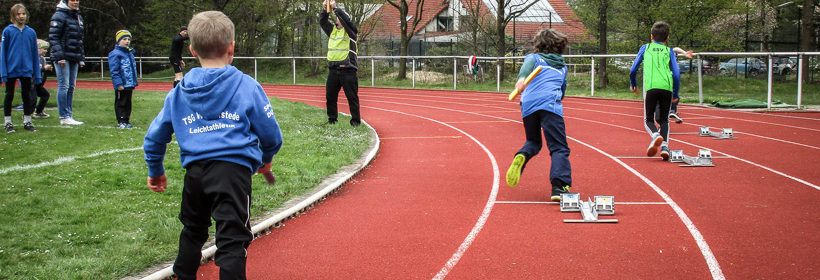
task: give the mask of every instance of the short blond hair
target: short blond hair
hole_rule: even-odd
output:
[[[234,40],[235,31],[233,22],[223,13],[219,11],[204,11],[193,16],[188,25],[188,35],[191,46],[199,57],[207,59],[220,57],[225,54]]]
[[[28,16],[28,12],[26,7],[21,3],[17,3],[10,8],[10,21],[14,24],[25,24],[25,22],[18,23],[16,17],[17,19],[17,13],[22,9]],[[25,19],[28,20],[28,17]]]

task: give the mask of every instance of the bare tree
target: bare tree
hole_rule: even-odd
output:
[[[495,27],[497,32],[496,37],[496,55],[499,57],[504,57],[506,53],[506,35],[505,30],[508,23],[528,10],[532,6],[538,2],[538,0],[496,0],[497,8]],[[499,60],[498,64],[501,70],[499,74],[501,79],[503,80],[505,75],[504,74],[503,60]]]
[[[804,0],[802,8],[802,31],[800,45],[800,49],[802,52],[806,52],[810,51],[812,42],[814,39],[814,20],[815,8],[816,4],[815,0]],[[807,82],[809,77],[808,60],[805,56],[802,62],[803,73],[802,78],[803,82]]]
[[[609,4],[607,0],[600,0],[600,5],[598,11],[600,18],[598,23],[599,35],[598,37],[599,41],[599,46],[598,50],[599,54],[607,54],[607,14],[608,4]],[[598,64],[598,78],[601,88],[605,89],[608,83],[607,70],[606,72],[607,58],[600,58]]]
[[[415,8],[414,15],[408,19],[409,7],[408,0],[398,0],[400,1],[387,0],[387,3],[396,8],[399,12],[401,37],[400,50],[400,55],[403,57],[400,59],[399,72],[397,78],[398,80],[406,79],[406,58],[404,58],[408,53],[408,47],[410,42],[421,19],[423,10],[424,0],[418,0],[415,3]],[[409,27],[408,25],[408,20],[411,20]],[[415,0],[410,0],[411,2]]]
[[[485,27],[485,24],[489,15],[487,9],[481,9],[482,5],[481,0],[462,0],[461,2],[464,6],[464,10],[456,11],[460,15],[459,20],[459,28],[461,32],[457,35],[460,39],[459,41],[468,46],[471,51],[470,54],[481,55],[483,52],[479,42],[482,36],[486,36],[488,33]]]

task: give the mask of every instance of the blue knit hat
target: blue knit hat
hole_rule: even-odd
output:
[[[132,37],[131,33],[127,30],[118,30],[116,34],[116,42],[118,45],[121,39],[122,41],[122,38],[127,37],[132,38]]]

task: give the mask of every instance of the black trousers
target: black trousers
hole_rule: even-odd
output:
[[[245,267],[248,247],[253,239],[249,218],[251,195],[251,169],[233,162],[204,160],[192,163],[186,168],[180,213],[179,218],[183,225],[179,243],[179,252],[172,269],[179,279],[196,279],[196,273],[200,265],[202,247],[208,238],[208,229],[211,225],[211,217],[216,223],[216,247],[215,264],[220,267],[220,279],[246,279]]]
[[[357,71],[353,69],[329,69],[326,85],[326,103],[328,118],[330,122],[336,122],[338,115],[338,109],[337,105],[339,89],[343,89],[349,105],[351,117],[351,124],[359,124],[361,119],[360,114],[358,91],[358,82]]]
[[[19,80],[21,85],[22,102],[24,109],[24,115],[30,115],[33,113],[34,107],[31,101],[30,92],[32,85],[31,86],[32,78],[30,77],[10,77],[5,84],[5,88],[6,92],[5,94],[3,110],[4,110],[4,116],[11,116],[12,104],[14,96],[14,92],[17,80]]]
[[[48,90],[44,88],[44,84],[38,84],[33,86],[32,90],[34,91],[34,94],[31,94],[32,105],[35,105],[35,113],[43,113],[45,107],[50,97],[50,94]],[[39,104],[37,101],[37,97],[39,97]]]
[[[644,120],[646,129],[651,134],[660,131],[660,135],[664,137],[664,141],[668,143],[669,137],[669,127],[668,118],[672,96],[672,92],[660,89],[651,89],[646,92],[645,102],[644,100],[645,110]],[[656,119],[656,108],[658,108],[658,116]],[[658,126],[654,123],[657,122]]]
[[[550,171],[550,180],[552,185],[560,187],[567,185],[572,185],[571,172],[571,165],[569,160],[570,150],[567,141],[564,119],[560,116],[554,113],[543,110],[539,110],[523,118],[523,123],[526,137],[526,141],[523,147],[517,152],[525,155],[527,161],[539,153],[543,146],[541,135],[542,131],[547,143],[551,158]]]
[[[133,89],[126,89],[122,90],[115,90],[115,99],[114,106],[117,123],[130,123],[130,117],[132,109],[132,97]]]

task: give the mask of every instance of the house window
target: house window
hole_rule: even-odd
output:
[[[437,26],[436,31],[439,32],[449,31],[453,31],[453,18],[449,16],[438,16],[437,19]]]

